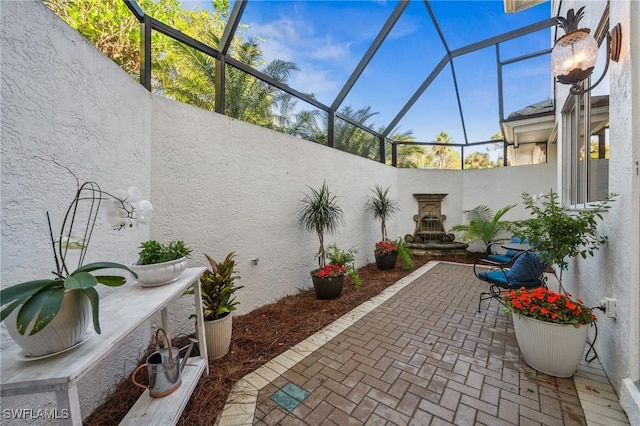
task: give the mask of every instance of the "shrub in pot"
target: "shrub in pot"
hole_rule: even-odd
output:
[[[187,263],[187,258],[193,251],[182,242],[178,240],[167,243],[160,243],[154,240],[141,243],[138,262],[130,267],[138,274],[138,281],[144,286],[157,286],[167,284],[176,281],[181,273],[186,269]]]
[[[228,353],[230,345],[232,332],[232,313],[240,302],[235,299],[235,292],[244,287],[235,285],[236,280],[240,278],[235,269],[235,252],[230,252],[224,260],[218,263],[210,255],[205,254],[211,269],[205,271],[200,279],[200,285],[203,309],[204,325],[207,347],[207,354],[209,359],[217,359]]]
[[[555,267],[553,271],[559,283],[559,294],[543,288],[510,292],[504,298],[508,311],[513,312],[514,325],[517,339],[525,360],[537,370],[560,377],[570,377],[575,373],[586,344],[587,328],[596,319],[590,309],[584,305],[580,299],[572,299],[570,294],[563,289],[562,274],[568,266],[569,258],[579,256],[586,259],[607,242],[607,236],[597,235],[597,222],[603,219],[601,212],[609,208],[616,194],[610,194],[601,202],[593,204],[590,209],[573,211],[560,203],[558,195],[553,191],[536,197],[523,193],[524,206],[531,212],[531,218],[517,223],[516,237],[527,238],[534,249],[544,260]],[[527,331],[534,325],[537,338],[533,339]],[[547,347],[554,346],[561,349],[560,354]],[[554,335],[548,330],[555,329]]]
[[[311,271],[312,281],[318,297],[322,299],[335,298],[341,293],[346,267],[338,264],[326,264],[326,253],[324,245],[324,234],[336,232],[338,225],[343,224],[343,210],[337,205],[336,196],[330,192],[325,181],[319,189],[309,187],[309,191],[300,202],[298,213],[298,224],[301,229],[316,233],[319,241],[319,247],[317,255],[318,263],[318,269]],[[332,290],[328,293],[318,294],[318,290],[324,287]]]

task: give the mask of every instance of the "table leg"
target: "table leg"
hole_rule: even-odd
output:
[[[199,341],[198,345],[200,352],[201,356],[207,361],[204,374],[206,378],[209,374],[209,367],[207,350],[206,339],[204,329],[204,319],[203,314],[202,303],[201,290],[199,281],[193,282],[194,291],[196,318],[196,335]]]
[[[74,385],[64,390],[56,392],[56,399],[58,412],[58,416],[63,417],[61,420],[61,424],[78,426],[82,426],[82,418],[77,387],[78,386]]]

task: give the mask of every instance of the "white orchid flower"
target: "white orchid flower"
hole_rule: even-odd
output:
[[[144,224],[148,224],[151,220],[153,208],[152,204],[147,200],[141,200],[138,204],[137,209],[136,207],[137,213],[137,219],[139,223]]]
[[[124,199],[131,204],[139,202],[141,198],[141,192],[139,188],[134,186],[133,186],[128,189],[127,195],[128,196]]]

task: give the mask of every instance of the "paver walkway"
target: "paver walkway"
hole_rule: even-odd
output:
[[[231,398],[218,424],[293,425],[575,425],[598,424],[587,421],[573,379],[560,379],[536,372],[521,359],[510,318],[506,317],[496,300],[483,305],[482,313],[476,313],[478,296],[485,286],[475,278],[469,265],[438,263],[408,277],[387,295],[387,301],[366,308],[355,322],[337,325],[336,332],[326,331],[294,348],[291,354],[277,358],[238,385],[241,391]],[[608,425],[629,424],[621,409],[620,421],[604,416]],[[597,392],[609,385],[606,378],[592,387],[587,384],[585,388]],[[610,407],[617,404],[617,399],[603,403]]]

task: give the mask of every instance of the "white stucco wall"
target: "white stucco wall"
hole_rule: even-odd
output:
[[[50,212],[54,232],[58,232],[66,209],[75,194],[76,182],[69,173],[46,159],[54,159],[75,172],[81,182],[92,179],[108,192],[135,185],[150,197],[150,113],[150,95],[118,67],[62,21],[39,1],[4,1],[0,3],[1,105],[1,258],[2,262],[1,279],[3,287],[27,280],[49,277],[55,266],[49,238],[45,212]],[[133,338],[126,349],[116,348],[115,355],[100,365],[80,387],[83,413],[90,413],[116,378],[124,375],[138,362],[138,347],[146,346],[145,338]],[[104,261],[132,263],[140,241],[148,239],[149,227],[118,232],[110,230],[103,215],[99,215],[85,262]],[[55,401],[52,395],[40,394],[27,399],[15,397],[2,398],[2,408],[25,408]],[[0,351],[12,344],[3,323],[1,328]],[[149,330],[143,330],[142,335],[147,336]]]
[[[640,424],[640,398],[637,387],[622,385],[624,380],[631,382],[640,380],[640,362],[639,337],[640,287],[638,272],[640,258],[638,244],[640,232],[637,164],[639,157],[640,77],[638,62],[640,55],[640,7],[637,1],[611,1],[610,6],[610,27],[620,22],[622,29],[622,50],[619,62],[611,62],[609,72],[611,157],[609,161],[609,191],[619,194],[611,210],[604,214],[604,220],[598,230],[609,238],[608,244],[593,257],[586,260],[577,259],[571,263],[564,276],[564,283],[571,292],[582,297],[589,306],[599,305],[602,297],[614,297],[617,301],[617,319],[611,319],[600,313],[598,324],[598,336],[596,347],[601,362],[618,392],[631,424]],[[566,15],[567,9],[585,6],[585,17],[580,26],[595,29],[606,4],[604,1],[563,1],[561,15]],[[561,120],[561,108],[568,96],[568,86],[556,85],[556,119]],[[563,147],[562,131],[559,131],[559,146]],[[596,67],[594,78],[599,77],[601,71]],[[558,178],[562,182],[562,169],[559,167]]]
[[[163,98],[154,98],[152,188],[156,210],[163,212],[154,218],[152,235],[159,240],[182,238],[195,250],[189,264],[205,264],[204,252],[220,260],[230,251],[235,251],[240,284],[246,286],[237,293],[240,303],[237,314],[241,314],[311,286],[309,272],[316,267],[317,236],[297,228],[297,210],[308,185],[317,189],[325,180],[344,212],[344,224],[335,235],[325,235],[325,247],[333,243],[344,249],[357,248],[357,267],[373,261],[373,244],[379,238],[379,223],[369,217],[365,209],[369,188],[377,184],[393,187],[390,192],[394,198],[397,190],[395,169],[336,150]],[[390,223],[389,235],[395,235],[394,223]],[[251,262],[254,258],[260,259],[256,266]]]

